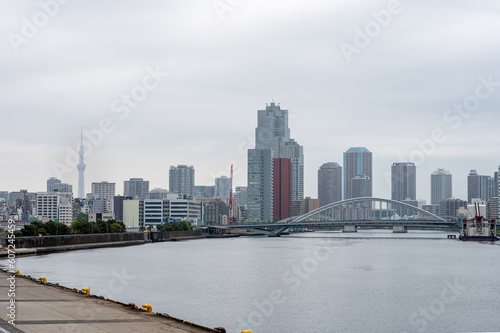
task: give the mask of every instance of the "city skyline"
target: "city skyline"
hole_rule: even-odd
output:
[[[467,200],[470,192],[468,184],[471,171],[476,171],[475,169],[471,169],[469,173],[463,179],[457,181],[459,182],[461,181],[465,183],[466,187],[465,192],[465,196],[461,197],[455,195],[455,191],[454,189],[451,198],[462,199]],[[4,190],[7,192],[15,192],[21,190],[28,190],[28,192],[41,192],[45,191],[41,189],[21,188],[11,190]],[[480,177],[487,177],[491,178],[492,184],[491,186],[493,187],[493,181],[498,173],[498,170],[500,170],[500,165],[498,165],[497,169],[491,173],[491,175],[487,174]],[[210,186],[215,187],[218,179],[221,178],[228,178],[223,174],[220,176],[215,178],[211,184],[205,185],[201,185],[195,182],[195,186]],[[170,176],[167,181],[168,185],[163,183],[161,187],[155,186],[151,188],[155,189],[164,189],[170,191]],[[432,193],[429,193],[429,199],[422,197],[417,196],[417,200],[422,200],[420,199],[426,200],[427,204],[430,204],[432,199]],[[117,190],[117,195],[126,195],[124,186],[121,188],[122,192],[119,191],[119,186],[116,186]],[[57,185],[61,183],[61,180],[56,177],[50,176],[46,181],[47,187],[50,180],[56,179],[59,181]],[[316,192],[311,195],[307,194],[303,197],[318,198],[318,192],[316,188]],[[109,180],[101,180],[99,181],[89,181],[92,185],[97,182],[102,182],[106,183]],[[410,162],[404,162],[398,161],[400,162],[393,162],[392,164],[399,164],[414,163]],[[73,190],[73,197],[78,198],[79,193]],[[247,186],[247,184],[244,185],[238,184],[233,185],[233,191],[235,187]],[[72,188],[71,184],[63,183],[61,185]],[[392,197],[391,196],[391,183],[389,187],[389,194],[388,198]],[[384,177],[391,177],[391,174],[386,172]],[[418,183],[418,177],[416,182],[421,186],[426,184],[423,183]],[[169,172],[171,172],[172,167],[176,168],[178,167],[170,166]],[[436,170],[435,170],[427,176],[431,176]],[[454,184],[456,180],[452,179],[452,184]],[[389,166],[389,171],[394,166]],[[79,155],[82,156],[81,151],[79,151]],[[193,166],[188,166],[195,169],[197,169]],[[389,181],[392,182],[392,178],[389,178]],[[93,191],[88,192],[84,194],[89,194]],[[179,165],[182,167],[187,167],[184,165]],[[118,180],[117,185],[121,184]],[[330,163],[331,162],[326,162],[322,164]],[[372,182],[376,182],[375,178]],[[433,182],[429,181],[429,185]],[[376,197],[378,195],[370,195]],[[361,147],[365,150],[367,148]],[[340,166],[342,169],[343,167],[341,164]],[[127,182],[127,180],[121,182]],[[443,168],[438,168],[438,170],[441,169]],[[344,174],[341,175],[344,177]],[[324,165],[320,165],[320,167],[322,166]],[[133,178],[129,179],[132,180]],[[344,184],[341,185],[344,186]]]
[[[135,177],[147,178],[153,187],[168,188],[168,165],[195,165],[197,185],[211,185],[216,177],[229,176],[229,164],[235,165],[234,187],[246,185],[247,166],[246,151],[254,145],[255,111],[273,99],[289,111],[289,123],[293,136],[304,148],[304,196],[317,197],[317,170],[325,161],[342,161],[342,153],[350,147],[365,146],[373,153],[373,196],[390,198],[390,166],[395,162],[415,162],[417,169],[417,199],[430,200],[429,174],[440,167],[453,173],[453,197],[467,198],[467,175],[472,168],[482,175],[494,175],[500,161],[496,159],[500,137],[490,125],[499,123],[500,74],[495,56],[499,47],[490,31],[500,24],[494,15],[500,4],[481,1],[472,3],[445,1],[435,4],[414,2],[403,5],[403,10],[366,45],[347,58],[341,48],[342,43],[353,45],[357,31],[373,20],[370,12],[385,9],[387,2],[375,1],[353,4],[338,2],[319,1],[316,6],[297,1],[269,3],[255,1],[237,7],[221,19],[211,5],[202,2],[175,4],[155,2],[119,7],[119,15],[108,15],[117,8],[110,3],[102,4],[103,11],[95,11],[91,4],[78,2],[63,7],[37,35],[14,49],[7,37],[1,46],[2,90],[5,96],[0,102],[6,126],[2,129],[0,155],[6,162],[0,166],[0,191],[42,191],[48,177],[57,177],[77,191],[78,175],[76,167],[66,168],[68,159],[74,165],[78,164],[79,124],[84,123],[84,138],[91,143],[85,147],[85,184],[87,193],[92,182],[109,181],[117,184],[117,193],[123,193],[123,181]],[[11,2],[0,27],[4,35],[22,33],[23,22],[42,10],[38,3]],[[94,24],[90,24],[84,13],[93,12]],[[282,17],[278,26],[265,18]],[[443,25],[441,14],[452,19]],[[132,28],[128,18],[138,17]],[[62,168],[58,175],[54,169],[54,163]],[[422,26],[421,15],[426,15],[426,25]],[[272,47],[280,52],[261,52]],[[112,35],[115,47],[108,46]],[[131,47],[134,52],[120,52]],[[99,54],[88,53],[99,48]]]

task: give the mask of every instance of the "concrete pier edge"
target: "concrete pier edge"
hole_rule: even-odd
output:
[[[147,309],[138,306],[133,303],[125,303],[101,296],[96,295],[92,294],[86,294],[86,292],[77,288],[72,288],[60,285],[59,283],[44,282],[39,278],[35,278],[29,275],[24,275],[17,271],[13,271],[3,268],[1,271],[8,274],[15,275],[15,279],[21,278],[27,280],[29,280],[44,286],[56,288],[63,291],[70,293],[76,293],[81,296],[98,299],[123,306],[129,309],[135,310],[139,313],[147,312]],[[225,333],[225,330],[222,328],[211,328],[201,325],[184,320],[176,317],[171,316],[168,314],[159,312],[151,313],[154,317],[166,318],[164,320],[173,320],[180,323],[209,332],[220,333]]]

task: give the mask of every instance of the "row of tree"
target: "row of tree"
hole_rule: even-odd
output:
[[[84,234],[113,233],[122,233],[126,231],[126,228],[123,222],[112,220],[106,221],[89,222],[85,221],[76,221],[72,222],[70,227],[64,224],[51,221],[45,223],[34,221],[29,225],[25,225],[20,231],[16,232],[16,236],[36,236],[40,235],[44,236],[55,235]]]
[[[188,231],[192,230],[190,223],[186,221],[182,221],[178,222],[171,222],[163,224],[159,226],[157,226],[157,230],[161,232],[176,231]]]

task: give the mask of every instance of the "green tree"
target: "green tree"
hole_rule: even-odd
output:
[[[24,236],[35,236],[38,228],[37,227],[37,226],[32,223],[33,224],[23,226],[23,227],[20,231],[23,237]]]
[[[125,232],[125,227],[124,225],[117,222],[115,222],[111,224],[111,232],[114,233],[121,233]]]
[[[46,236],[49,235],[45,228],[41,227],[43,228],[39,228],[37,232],[38,232],[38,235]]]
[[[182,222],[184,225],[184,230],[187,231],[191,231],[192,229],[191,224],[187,221],[182,221]]]
[[[70,228],[64,224],[55,222],[54,221],[50,221],[46,223],[45,223],[44,227],[49,235],[65,235],[70,233]]]
[[[161,232],[176,231],[187,231],[191,230],[191,226],[189,222],[187,221],[182,221],[180,222],[169,222],[159,226],[157,230]]]
[[[40,234],[39,229],[45,229],[45,225],[41,222],[36,221],[32,221],[31,224],[23,226],[24,227],[20,230],[23,236],[37,236]],[[45,230],[44,232],[46,233],[47,231]]]
[[[99,226],[94,222],[87,222],[74,221],[71,225],[71,229],[73,230],[75,234],[92,234],[99,233],[101,232]]]

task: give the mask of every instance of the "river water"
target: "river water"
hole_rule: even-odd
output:
[[[128,303],[151,304],[154,312],[161,312],[209,327],[224,327],[231,333],[247,329],[255,332],[461,332],[500,331],[500,244],[469,242],[447,239],[445,232],[425,231],[410,231],[406,234],[394,234],[388,230],[369,230],[350,235],[338,232],[320,232],[296,234],[279,238],[250,237],[169,242],[127,247],[86,250],[17,258],[17,268],[24,274],[47,277],[48,281],[79,288],[90,287],[92,293]]]

